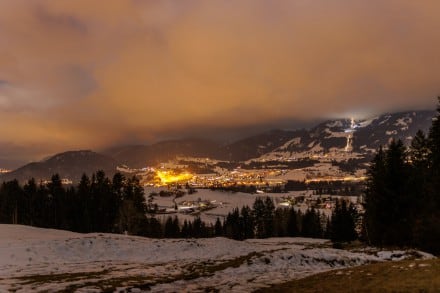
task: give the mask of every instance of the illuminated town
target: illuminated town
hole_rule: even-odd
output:
[[[335,205],[336,200],[342,197],[356,204],[359,210],[361,209],[359,192],[365,179],[365,172],[361,170],[354,173],[343,172],[329,163],[319,163],[310,167],[294,169],[268,168],[251,169],[246,164],[233,168],[219,168],[218,165],[229,164],[208,159],[194,158],[180,158],[159,164],[155,167],[146,167],[138,169],[133,169],[126,166],[119,166],[117,170],[129,176],[137,176],[144,187],[150,214],[176,214],[180,217],[201,216],[204,221],[213,223],[216,218],[223,218],[234,208],[240,208],[245,205],[251,206],[256,196],[270,196],[278,207],[293,207],[298,210],[305,211],[309,208],[314,208],[329,217]],[[204,174],[195,172],[191,167],[189,161],[208,168],[213,172]]]

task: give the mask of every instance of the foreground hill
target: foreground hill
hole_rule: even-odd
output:
[[[37,181],[50,179],[53,174],[58,173],[61,178],[68,178],[77,183],[84,172],[90,174],[98,170],[104,170],[109,177],[116,172],[117,163],[113,158],[87,150],[82,150],[80,151],[70,151],[54,155],[48,159],[40,162],[36,162],[28,164],[12,172],[4,174],[0,177],[0,181],[6,181],[16,179],[22,182],[26,181],[31,178],[35,178]]]
[[[407,260],[395,262],[384,262],[360,266],[358,267],[321,273],[297,280],[259,290],[260,293],[267,292],[300,292],[307,293],[324,292],[328,293],[351,292],[367,292],[376,293],[399,292],[440,292],[440,259],[433,259],[431,260]]]
[[[205,292],[214,290],[224,292],[247,292],[326,271],[361,265],[380,261],[402,259],[414,256],[432,258],[430,255],[406,251],[379,251],[375,249],[366,249],[356,252],[332,249],[326,240],[299,238],[279,238],[239,241],[222,238],[198,239],[154,239],[112,234],[80,234],[70,232],[16,225],[0,225],[0,291],[42,292],[67,291],[72,292],[78,290],[84,292],[140,289],[155,292],[172,292],[176,291],[195,292]]]

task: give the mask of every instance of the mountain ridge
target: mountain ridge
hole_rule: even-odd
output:
[[[111,176],[115,172],[118,165],[126,165],[132,168],[139,168],[147,166],[152,166],[180,157],[210,158],[218,160],[238,162],[255,161],[287,161],[308,158],[345,161],[350,159],[369,158],[379,146],[388,144],[391,139],[402,139],[407,146],[416,132],[420,129],[427,132],[435,115],[435,111],[405,111],[407,112],[388,113],[365,119],[356,120],[348,118],[333,119],[322,122],[308,129],[287,130],[275,129],[241,139],[228,144],[219,143],[208,139],[198,138],[188,138],[163,141],[149,145],[125,146],[111,149],[101,153],[85,150],[63,152],[50,157],[44,161],[27,164],[13,171],[0,176],[0,181],[13,179],[26,180],[32,177],[36,179],[49,179],[52,174],[59,173],[61,177],[66,177],[77,181],[84,172],[90,174],[99,170],[103,170]]]

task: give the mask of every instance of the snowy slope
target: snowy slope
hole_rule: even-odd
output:
[[[98,292],[104,290],[111,291],[136,288],[144,290],[150,289],[154,292],[187,291],[198,292],[213,288],[223,291],[243,292],[328,270],[358,265],[388,259],[394,256],[400,259],[410,255],[406,252],[351,252],[327,248],[325,240],[297,238],[278,238],[261,240],[237,241],[223,238],[201,239],[153,239],[121,235],[105,234],[83,234],[13,225],[0,225],[0,291],[32,292],[57,291]]]
[[[358,120],[350,119],[343,119],[329,120],[301,133],[301,137],[296,133],[292,133],[292,138],[287,140],[286,142],[270,151],[266,152],[257,158],[249,159],[252,160],[283,160],[309,158],[318,158],[321,160],[335,160],[339,161],[364,157],[375,151],[378,147],[387,145],[391,139],[401,139],[405,144],[409,144],[415,133],[420,129],[426,132],[431,124],[431,121],[435,114],[433,111],[413,111],[411,112],[406,112],[386,114],[371,118]]]

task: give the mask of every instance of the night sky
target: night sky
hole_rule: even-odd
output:
[[[32,160],[61,151],[76,149],[98,149],[126,143],[149,143],[168,137],[215,133],[215,129],[222,129],[221,133],[236,129],[249,129],[266,125],[296,128],[294,121],[310,121],[329,117],[366,116],[391,111],[414,109],[434,109],[440,90],[440,1],[436,0],[358,0],[266,0],[213,1],[69,0],[36,0],[32,1],[0,0],[0,158]]]

